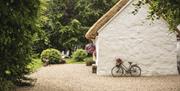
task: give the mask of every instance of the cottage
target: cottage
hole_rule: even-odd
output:
[[[115,64],[114,58],[119,57],[127,63],[129,61],[136,63],[141,67],[142,71],[142,75],[146,76],[150,76],[155,75],[153,76],[162,75],[173,75],[178,74],[177,67],[177,50],[176,46],[177,42],[176,38],[176,34],[168,32],[168,25],[165,20],[161,19],[153,21],[153,24],[152,21],[146,19],[147,17],[148,5],[144,5],[135,16],[131,12],[135,10],[134,9],[133,3],[137,2],[137,0],[121,0],[114,6],[94,24],[89,30],[86,34],[86,38],[92,40],[96,46],[96,56],[97,74],[100,75],[111,75],[111,69]]]

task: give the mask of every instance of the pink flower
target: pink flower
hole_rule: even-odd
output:
[[[94,51],[95,53],[96,48],[94,44],[92,43],[87,44],[85,47],[85,51],[86,49],[87,53],[93,54]]]

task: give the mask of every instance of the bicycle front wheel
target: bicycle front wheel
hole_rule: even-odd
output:
[[[139,66],[135,65],[133,65],[130,69],[131,73],[130,71],[131,75],[131,76],[135,76],[136,77],[141,76],[141,68]]]
[[[118,66],[114,66],[111,70],[111,73],[113,77],[117,77],[122,76],[123,72],[123,71],[122,67]]]

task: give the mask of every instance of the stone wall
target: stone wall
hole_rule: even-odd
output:
[[[102,28],[99,31],[98,39],[96,39],[97,53],[97,74],[100,75],[111,75],[111,69],[115,64],[115,60],[114,62],[115,57],[119,57],[125,61],[126,66],[128,61],[131,61],[138,64],[141,67],[142,71],[142,75],[146,76],[155,75],[173,75],[178,73],[177,70],[177,56],[176,43],[177,43],[175,34],[169,32],[167,24],[163,19],[157,20],[153,22],[146,19],[147,17],[147,11],[148,7],[146,6],[142,7],[136,16],[131,13],[134,9],[134,7],[131,2],[126,8],[121,11],[114,17]]]

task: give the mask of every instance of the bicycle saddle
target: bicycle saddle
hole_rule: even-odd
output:
[[[127,62],[131,65],[133,63],[131,62]]]

